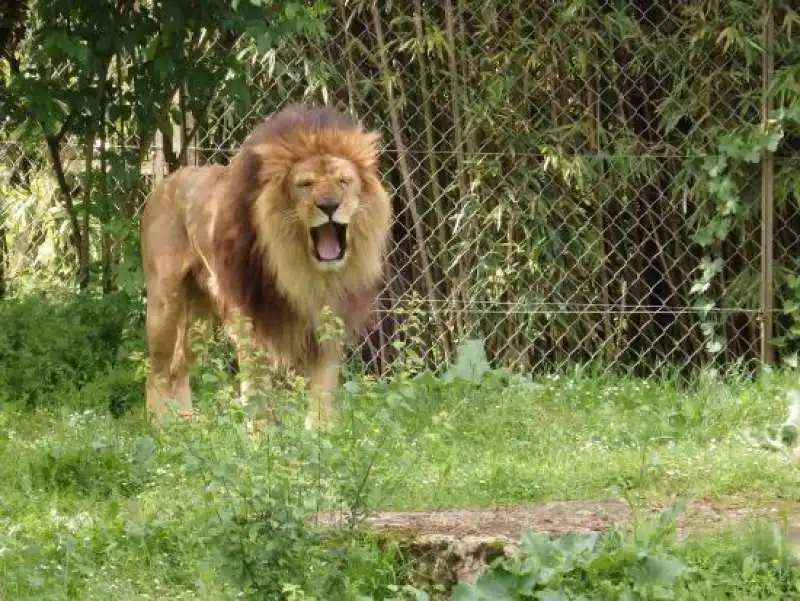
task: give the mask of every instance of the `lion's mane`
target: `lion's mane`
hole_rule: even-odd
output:
[[[226,206],[217,215],[212,238],[214,271],[217,277],[219,302],[224,315],[236,310],[251,320],[257,337],[271,342],[281,356],[305,363],[303,355],[314,351],[316,316],[323,305],[328,304],[341,317],[350,336],[363,332],[380,285],[390,217],[389,203],[378,173],[377,136],[363,131],[354,119],[330,107],[290,106],[267,119],[245,141],[227,168],[226,181]],[[304,241],[293,234],[282,213],[288,205],[287,176],[294,161],[321,155],[334,155],[348,159],[355,165],[362,179],[362,208],[350,223],[352,254],[343,271],[327,273],[316,270],[311,263]]]

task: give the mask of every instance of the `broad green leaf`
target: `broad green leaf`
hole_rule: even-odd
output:
[[[133,459],[136,464],[141,465],[145,464],[154,454],[157,446],[155,440],[149,436],[144,435],[137,438],[135,445],[135,450]]]
[[[481,601],[515,601],[515,593],[518,581],[516,577],[503,570],[493,569],[481,575],[475,585],[478,597]]]
[[[463,582],[458,582],[453,588],[449,597],[450,601],[481,601],[481,598],[474,584]]]
[[[520,552],[525,556],[529,556],[537,558],[543,563],[547,563],[554,553],[554,544],[544,535],[534,531],[527,531],[521,534],[520,543]]]
[[[665,557],[647,556],[644,560],[639,569],[635,571],[634,579],[642,585],[646,586],[661,585],[671,585],[682,576],[687,573],[687,567],[681,560],[675,557]]]
[[[455,363],[447,370],[443,376],[443,381],[448,382],[458,379],[474,382],[479,381],[483,375],[487,373],[490,369],[482,340],[470,339],[461,344],[458,349]]]

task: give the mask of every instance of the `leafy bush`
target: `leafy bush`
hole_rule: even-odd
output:
[[[360,529],[357,521],[315,522],[313,512],[345,508],[353,504],[347,496],[369,477],[357,467],[369,464],[369,447],[336,447],[326,433],[311,434],[302,429],[303,403],[288,399],[281,426],[253,438],[246,432],[242,412],[230,409],[196,423],[172,423],[153,430],[133,415],[118,421],[98,411],[42,411],[23,422],[11,412],[0,413],[0,457],[22,457],[2,470],[8,493],[0,510],[0,599],[62,599],[141,598],[152,594],[169,599],[315,600],[385,599],[393,594],[389,587],[401,579],[398,557]],[[349,470],[339,470],[346,463],[354,466]]]
[[[665,553],[660,544],[674,517],[670,512],[661,515],[666,523],[647,540],[627,539],[614,529],[605,533],[571,534],[551,540],[537,533],[530,532],[522,535],[519,557],[497,559],[473,586],[462,582],[454,590],[450,601],[480,601],[494,599],[538,599],[545,601],[576,599],[618,600],[673,599],[678,586],[691,574],[688,566],[678,558]]]
[[[128,297],[121,293],[97,298],[79,295],[63,295],[58,300],[29,296],[1,301],[0,307],[0,402],[19,403],[29,407],[61,402],[65,390],[77,390],[118,363],[126,325],[129,321],[132,306]],[[52,396],[57,391],[59,398]]]
[[[800,591],[800,571],[788,551],[785,535],[778,529],[756,528],[751,536],[742,538],[742,528],[737,529],[738,540],[705,536],[698,540],[680,545],[674,541],[676,519],[687,504],[679,502],[664,510],[654,519],[641,524],[630,533],[615,529],[585,534],[569,534],[553,539],[531,532],[522,534],[518,556],[498,558],[474,583],[460,582],[454,587],[449,601],[512,601],[529,599],[540,601],[666,601],[718,599],[793,599]]]

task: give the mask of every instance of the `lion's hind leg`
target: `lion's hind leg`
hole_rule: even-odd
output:
[[[192,405],[189,372],[192,359],[189,334],[189,328],[191,320],[190,305],[184,283],[172,289],[158,289],[148,292],[146,319],[146,331],[150,361],[150,370],[146,384],[146,406],[148,413],[158,420],[171,413],[174,406],[180,416],[189,417],[192,413]]]

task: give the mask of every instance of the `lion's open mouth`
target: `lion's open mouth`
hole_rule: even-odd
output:
[[[324,262],[341,260],[345,256],[347,240],[346,238],[347,229],[346,225],[334,222],[329,223],[311,228],[311,235],[313,251],[315,258],[319,261]]]

